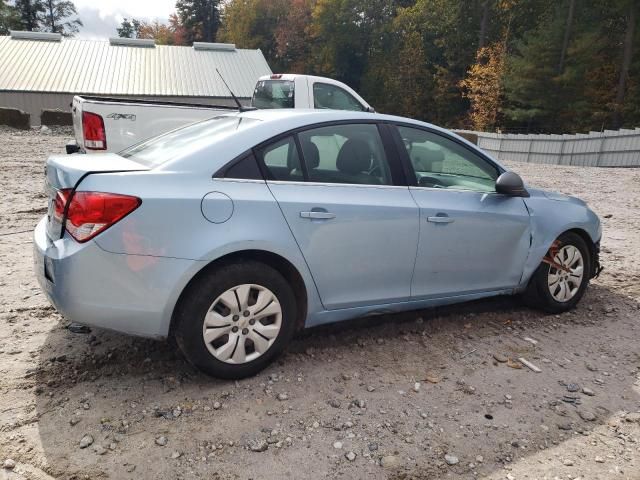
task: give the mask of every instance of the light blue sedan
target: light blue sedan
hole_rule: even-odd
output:
[[[43,290],[62,315],[75,322],[153,338],[175,337],[186,357],[201,370],[218,377],[235,378],[256,374],[281,352],[297,329],[366,315],[410,310],[506,294],[521,294],[527,303],[552,313],[573,308],[600,269],[598,256],[601,227],[598,217],[579,199],[526,187],[521,179],[464,139],[430,124],[398,117],[354,111],[246,111],[221,116],[156,137],[117,154],[52,156],[46,163],[46,186],[49,196],[49,212],[35,228],[35,271]]]

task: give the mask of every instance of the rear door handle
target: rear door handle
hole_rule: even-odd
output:
[[[447,216],[430,216],[426,218],[428,222],[446,224],[455,222],[454,221],[454,219]]]
[[[324,219],[326,220],[335,218],[337,216],[333,213],[324,211],[303,211],[299,213],[301,218],[316,219]]]

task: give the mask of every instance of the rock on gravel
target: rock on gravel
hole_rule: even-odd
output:
[[[625,420],[628,422],[633,423],[640,423],[640,413],[630,413],[625,416]]]
[[[12,470],[15,468],[16,464],[16,462],[12,459],[6,459],[3,464],[3,468],[8,470]]]
[[[85,435],[84,435],[80,441],[79,446],[82,449],[86,448],[93,444],[94,440],[94,439],[91,435],[87,434]]]
[[[579,411],[578,413],[581,418],[586,421],[595,421],[597,417],[596,416],[593,412],[587,411]]]
[[[249,449],[254,452],[263,452],[267,450],[268,448],[268,444],[266,440],[262,439],[258,440],[250,441],[249,445]]]
[[[384,468],[392,469],[398,467],[402,464],[401,463],[400,457],[393,455],[388,455],[383,457],[382,457],[380,461],[380,465]]]
[[[357,454],[351,451],[345,454],[345,457],[347,460],[352,462],[356,460]]]
[[[446,454],[444,458],[446,463],[451,466],[455,465],[459,463],[459,461],[458,457],[452,454]]]
[[[156,445],[161,446],[166,446],[168,442],[168,440],[166,436],[160,436],[155,439],[155,441]]]

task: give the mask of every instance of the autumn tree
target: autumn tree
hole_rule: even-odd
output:
[[[308,69],[313,44],[310,35],[310,28],[312,16],[313,3],[312,0],[291,0],[290,6],[285,16],[281,18],[276,27],[274,35],[275,39],[275,52],[283,71],[303,73]]]
[[[503,79],[505,60],[505,45],[502,41],[487,47],[478,49],[476,62],[471,67],[466,78],[460,82],[464,92],[464,96],[469,99],[471,107],[469,116],[472,128],[481,131],[494,129],[501,113],[503,92]]]
[[[281,71],[287,62],[291,62],[291,58],[285,62],[280,56],[277,37],[278,33],[283,34],[282,28],[287,28],[286,24],[292,0],[233,0],[226,3],[223,12],[224,25],[220,33],[221,41],[233,43],[242,48],[261,49],[267,60],[274,71]]]

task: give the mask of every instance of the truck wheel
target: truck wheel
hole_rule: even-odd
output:
[[[252,260],[220,267],[209,272],[188,288],[180,301],[176,311],[174,332],[177,343],[188,360],[203,372],[219,378],[236,379],[254,375],[263,369],[278,355],[283,351],[294,333],[296,313],[296,301],[291,287],[280,273],[267,265]]]
[[[589,283],[591,268],[591,259],[588,247],[583,238],[572,232],[566,232],[557,238],[553,259],[557,266],[542,262],[533,275],[523,295],[524,302],[530,307],[540,309],[550,313],[558,313],[567,311],[575,307],[582,297]],[[546,258],[552,256],[550,250]]]

